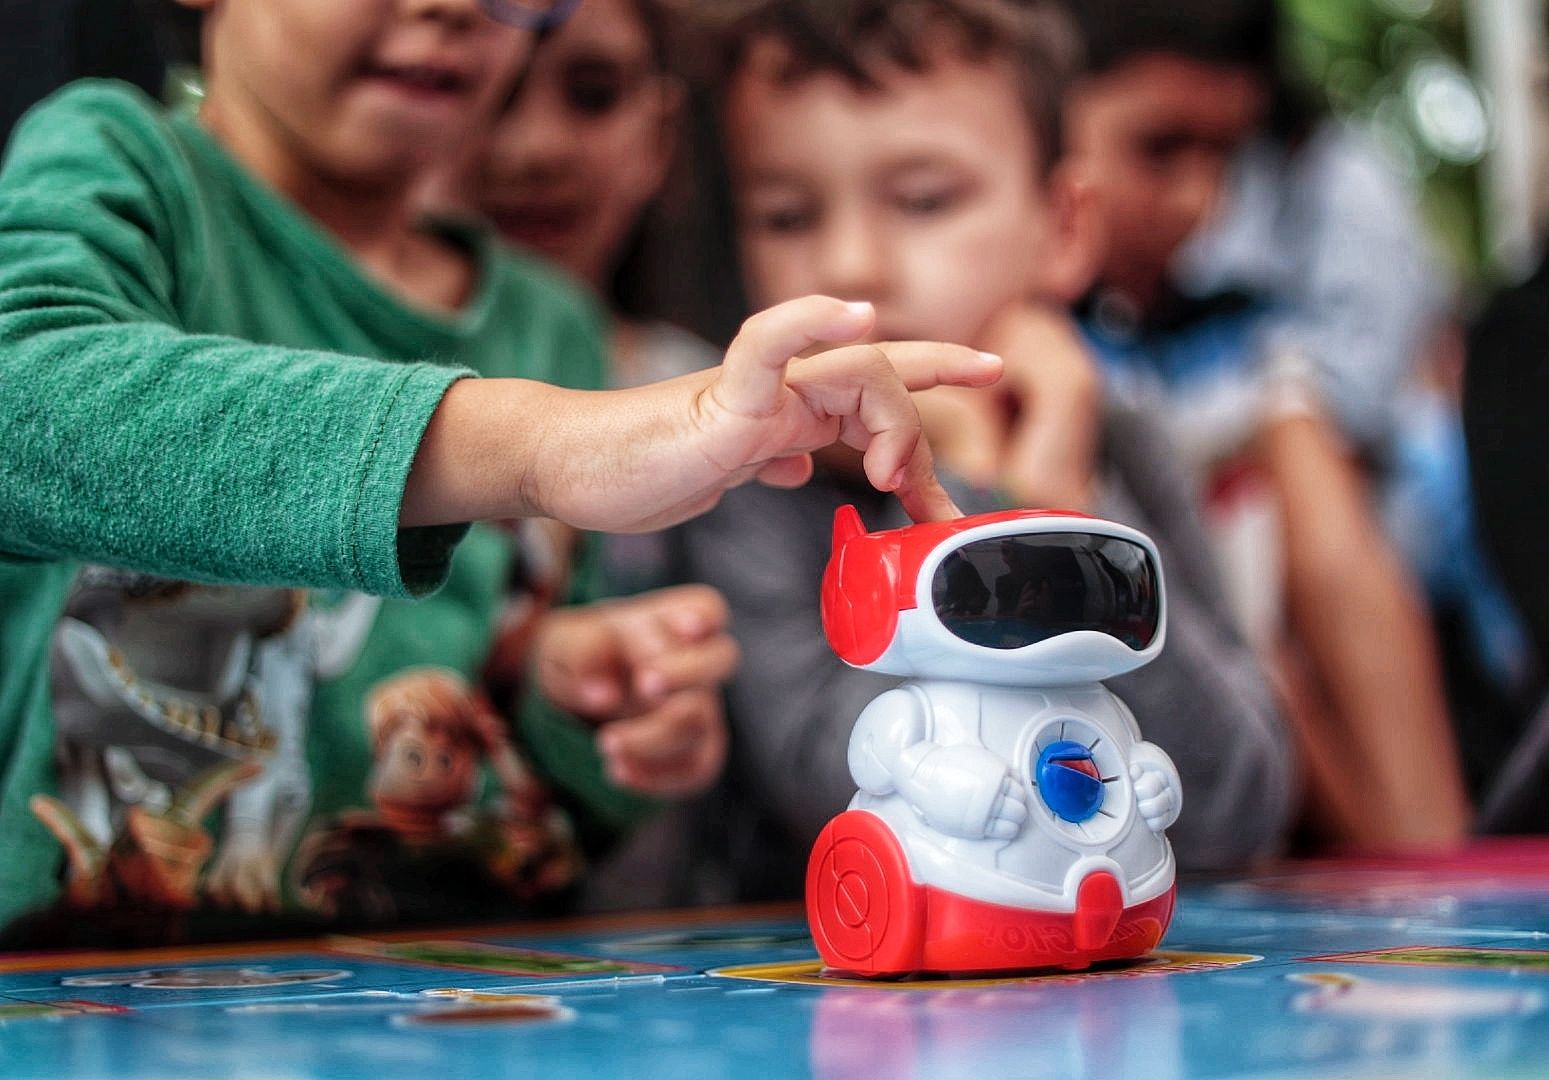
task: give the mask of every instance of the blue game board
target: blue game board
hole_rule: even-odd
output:
[[[572,1076],[927,1077],[1192,1077],[1492,1078],[1549,1076],[1549,844],[1486,846],[1453,863],[1324,863],[1241,880],[1185,885],[1175,924],[1156,954],[1137,964],[1090,972],[1013,979],[864,984],[824,977],[796,909],[758,909],[435,934],[395,935],[177,952],[0,957],[0,1077],[102,1079],[254,1077],[276,1080]]]

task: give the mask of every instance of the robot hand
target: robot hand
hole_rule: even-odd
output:
[[[1129,774],[1133,783],[1138,812],[1152,832],[1161,833],[1177,820],[1182,808],[1181,784],[1176,768],[1167,754],[1160,747],[1148,742],[1139,742],[1132,750]]]
[[[1020,783],[1008,772],[1005,762],[985,748],[966,745],[943,746],[923,741],[907,749],[901,757],[896,787],[923,821],[935,829],[949,835],[972,839],[1008,840],[1018,835],[1027,819],[1028,809]]]

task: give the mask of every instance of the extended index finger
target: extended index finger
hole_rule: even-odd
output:
[[[980,387],[993,384],[1001,378],[1005,365],[999,355],[978,351],[952,343],[913,341],[879,342],[874,347],[883,353],[907,389],[914,391],[946,385]]]

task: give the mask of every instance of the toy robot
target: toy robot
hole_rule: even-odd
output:
[[[1175,902],[1175,863],[1164,832],[1182,809],[1178,772],[1165,751],[1142,739],[1132,713],[1099,682],[1152,661],[1164,645],[1165,606],[1158,554],[1148,537],[1128,527],[1070,512],[1017,510],[868,534],[853,506],[836,514],[832,554],[823,580],[822,615],[828,643],[852,666],[911,678],[871,701],[856,722],[848,750],[849,767],[860,791],[819,836],[807,870],[806,903],[813,936],[826,966],[850,974],[958,973],[1051,967],[1079,969],[1096,962],[1141,956],[1157,944],[1170,922]]]

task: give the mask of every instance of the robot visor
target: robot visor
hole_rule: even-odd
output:
[[[937,619],[951,634],[974,645],[1003,650],[1017,649],[1073,631],[1096,631],[1111,636],[1138,652],[1147,648],[1156,637],[1159,621],[1160,597],[1156,567],[1149,553],[1138,544],[1121,538],[1087,533],[1064,532],[1012,535],[980,539],[954,550],[937,566],[932,583],[932,599]]]

